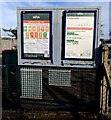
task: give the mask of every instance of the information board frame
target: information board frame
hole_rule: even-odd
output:
[[[40,11],[36,10],[32,11],[27,10],[23,11],[25,10],[21,11],[21,16],[20,14],[21,20],[21,59],[31,59],[46,60],[51,60],[52,62],[52,48],[51,50],[52,46],[52,11]],[[35,13],[42,14],[42,13],[45,14],[45,13],[49,14],[50,27],[49,31],[50,29],[49,34],[49,57],[36,57],[38,56],[34,57],[27,57],[25,56],[24,58],[24,30],[23,26],[24,28],[23,23],[23,14],[37,14]]]
[[[18,65],[26,66],[25,65],[31,66],[50,67],[55,67],[53,66],[60,67],[84,67],[93,68],[98,66],[98,50],[100,43],[100,8],[99,6],[87,7],[89,6],[86,6],[82,7],[47,7],[41,7],[21,8],[17,8],[17,20],[18,42]],[[87,60],[81,59],[73,59],[69,60],[62,58],[63,54],[62,55],[63,48],[63,44],[62,46],[63,40],[63,21],[64,15],[63,17],[63,12],[66,11],[87,11],[85,10],[90,11],[96,11],[97,15],[95,19],[96,19],[96,23],[95,44],[93,47],[94,47],[94,58],[92,59],[85,59]],[[52,12],[52,34],[51,38],[52,38],[51,44],[52,46],[51,50],[52,54],[51,59],[37,59],[36,57],[34,58],[22,58],[21,51],[22,44],[21,34],[21,12],[24,11],[40,11]]]
[[[96,22],[97,14],[97,10],[89,10],[85,9],[87,10],[84,9],[82,10],[64,10],[63,12],[62,29],[63,27],[62,32],[62,45],[61,56],[61,60],[76,60],[87,61],[91,61],[95,60],[95,48],[96,36],[97,30],[96,32],[97,28],[96,29],[97,25],[97,20]],[[77,57],[69,58],[65,57],[65,52],[66,38],[66,19],[67,15],[66,14],[68,13],[81,13],[79,14],[84,13],[94,13],[94,19],[93,23],[94,22],[93,28],[94,28],[93,33],[93,37],[92,50],[93,48],[92,53],[92,57],[90,58],[81,58]]]

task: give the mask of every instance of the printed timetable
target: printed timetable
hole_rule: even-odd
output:
[[[66,19],[65,36],[65,58],[75,58],[82,59],[80,58],[85,59],[92,59],[93,53],[93,48],[94,32],[94,12],[67,12],[66,15]]]
[[[50,14],[46,12],[33,12],[35,13],[31,12],[33,13],[24,13],[22,19],[23,17],[23,27],[22,25],[23,31],[23,53],[24,57],[30,57],[45,58],[49,58],[50,56],[50,28],[51,21],[50,18]]]

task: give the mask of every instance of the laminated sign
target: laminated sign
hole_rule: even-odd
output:
[[[94,45],[95,35],[94,35],[96,27],[95,29],[95,12],[93,11],[67,11],[69,12],[65,12],[65,48],[64,48],[65,50],[64,57],[68,59],[73,58],[82,59],[80,58],[85,59],[92,59],[93,55]]]
[[[22,27],[23,31],[22,29],[23,37],[22,35],[23,41],[23,57],[30,57],[43,58],[41,59],[46,58],[50,58],[50,34],[51,22],[50,18],[51,14],[50,12],[40,11],[42,12],[36,11],[27,11],[22,13]]]

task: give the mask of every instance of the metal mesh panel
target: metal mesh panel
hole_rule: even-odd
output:
[[[72,70],[72,80],[71,78],[72,82],[72,86],[73,90],[72,90],[74,94],[77,98],[82,100],[82,102],[91,103],[92,101],[92,105],[94,103],[95,99],[96,83],[96,71],[88,69],[84,70],[86,69],[81,70],[83,69],[79,69],[75,70]]]
[[[22,107],[30,108],[43,109],[49,110],[56,109],[65,109],[85,111],[95,111],[97,105],[96,98],[97,89],[96,86],[97,83],[96,78],[96,69],[87,69],[71,68],[73,69],[67,68],[38,68],[30,66],[31,67],[27,66],[28,67],[23,67],[20,69],[21,73],[21,97],[20,102]],[[27,98],[31,98],[32,99],[27,99]],[[65,84],[64,81],[64,79],[65,80]],[[68,82],[66,82],[67,81],[68,79]]]
[[[21,98],[27,98],[38,99],[42,99],[42,69],[38,68],[28,67],[24,67],[20,69],[21,73]]]
[[[55,107],[60,109],[60,108],[77,110],[84,111],[92,111],[96,109],[96,93],[98,93],[98,91],[96,91],[96,82],[97,84],[96,77],[96,69],[90,69],[72,68],[73,69],[67,68],[48,68],[43,70],[43,98],[44,102],[50,103],[50,107],[49,105],[47,106],[48,108],[51,107],[51,109],[55,108]],[[60,85],[62,84],[60,83],[59,82],[62,80],[66,80],[66,78],[70,78],[70,82],[69,86]],[[57,83],[57,75],[60,81]],[[61,77],[63,74],[65,78]],[[49,85],[52,84],[53,82],[53,85]],[[70,77],[67,76],[71,75],[70,76]],[[56,82],[56,86],[55,84]],[[55,104],[57,105],[54,105]]]
[[[67,70],[66,68],[66,70],[60,69],[49,69],[49,85],[53,85],[62,86],[71,86],[71,70]]]

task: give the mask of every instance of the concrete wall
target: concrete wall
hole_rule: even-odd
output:
[[[17,40],[10,38],[6,37],[2,37],[4,38],[1,38],[0,43],[1,41],[1,45],[0,49],[2,50],[11,49],[13,47],[11,46],[17,45]]]

